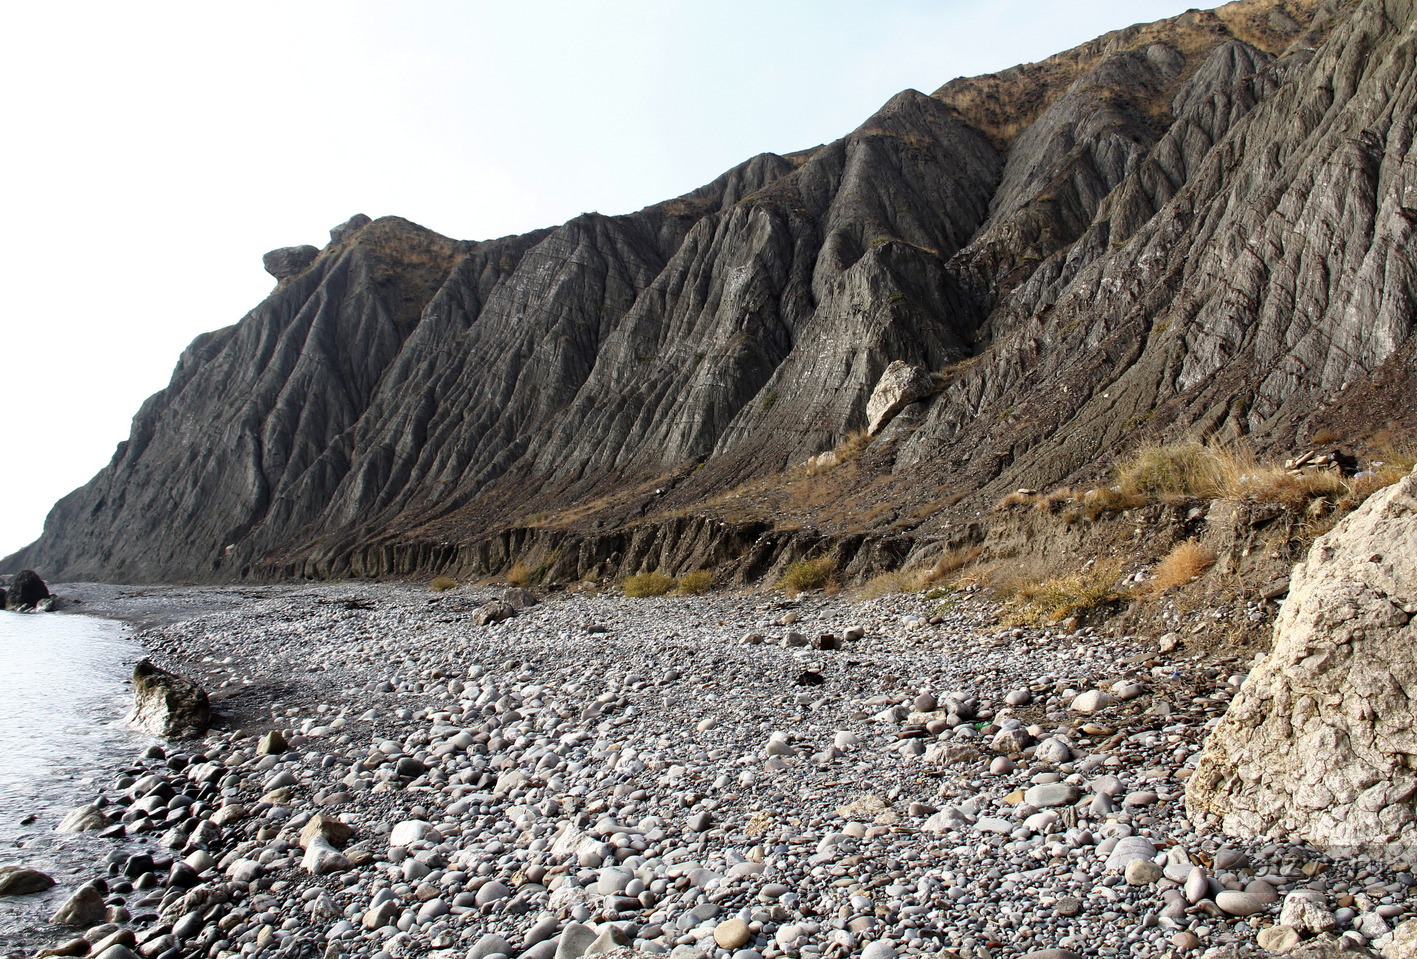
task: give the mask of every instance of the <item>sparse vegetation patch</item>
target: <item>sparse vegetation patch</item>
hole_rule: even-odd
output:
[[[524,588],[530,585],[532,577],[530,572],[524,563],[518,560],[511,567],[506,576],[506,582],[511,586]]]
[[[1151,577],[1140,590],[1147,598],[1155,598],[1172,589],[1189,584],[1215,563],[1215,554],[1195,539],[1188,539],[1177,544],[1158,564]]]
[[[1198,443],[1143,447],[1127,460],[1119,464],[1115,470],[1118,490],[1125,494],[1158,499],[1170,496],[1188,496],[1204,498],[1215,498],[1223,495],[1228,485],[1227,468],[1228,457]]]
[[[932,586],[952,580],[957,574],[977,560],[982,552],[982,546],[976,546],[948,550],[940,557],[926,575],[923,586]]]
[[[870,600],[897,593],[910,591],[912,587],[912,578],[906,573],[898,571],[878,573],[856,590],[856,598],[863,600]]]
[[[779,581],[778,588],[799,592],[825,588],[834,583],[837,570],[837,560],[833,557],[826,556],[813,559],[800,561],[791,565]]]
[[[677,592],[681,595],[688,595],[697,596],[708,592],[714,585],[714,575],[712,571],[707,569],[698,569],[685,574],[678,581]]]
[[[1122,561],[1113,558],[1091,564],[1075,573],[1042,581],[1019,577],[996,585],[995,590],[1006,603],[1005,622],[1009,625],[1036,625],[1058,622],[1071,616],[1082,614],[1122,600],[1126,594],[1117,584],[1122,574]]]
[[[633,598],[644,598],[661,596],[666,594],[675,588],[676,582],[674,578],[656,571],[628,576],[623,583],[623,591],[625,596]]]

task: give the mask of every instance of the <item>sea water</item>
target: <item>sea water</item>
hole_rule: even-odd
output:
[[[78,885],[105,873],[103,857],[124,845],[92,835],[57,835],[53,829],[70,809],[89,802],[154,739],[128,729],[123,721],[131,702],[132,665],[144,654],[128,627],[118,622],[62,612],[25,614],[0,611],[0,865],[20,864],[46,872],[59,883],[49,894],[0,898],[0,954],[65,938],[59,930],[44,930],[46,919]]]

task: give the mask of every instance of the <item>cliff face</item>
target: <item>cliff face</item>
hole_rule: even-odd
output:
[[[947,490],[982,500],[1009,486],[1043,486],[1087,470],[1140,435],[1231,434],[1270,444],[1293,442],[1340,399],[1412,382],[1417,161],[1409,157],[1417,100],[1411,3],[1247,0],[1115,33],[1041,63],[897,96],[843,140],[789,156],[759,155],[695,192],[624,217],[583,216],[552,230],[482,242],[453,241],[396,218],[352,222],[237,325],[199,338],[182,356],[169,387],[146,402],[108,468],[54,506],[41,539],[3,564],[39,567],[52,577],[145,581],[311,572],[388,571],[367,556],[413,543],[476,543],[532,519],[564,529],[611,529],[667,509],[691,510],[733,486],[798,464],[863,426],[870,389],[893,359],[929,368],[943,387],[916,417],[882,436],[873,469],[926,501]]]

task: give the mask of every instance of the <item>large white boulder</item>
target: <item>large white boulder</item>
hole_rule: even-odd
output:
[[[887,366],[868,401],[867,408],[868,432],[873,436],[878,435],[887,423],[906,406],[931,395],[933,388],[933,382],[928,371],[896,359]]]
[[[1417,476],[1417,472],[1379,492],[1317,542],[1292,574],[1290,591],[1276,623],[1273,651],[1252,671],[1207,744],[1186,789],[1190,817],[1215,821],[1229,834],[1240,836],[1294,836],[1323,847],[1348,847],[1391,856],[1417,848],[1417,767],[1417,571]]]

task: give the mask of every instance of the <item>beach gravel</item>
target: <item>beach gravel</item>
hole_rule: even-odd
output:
[[[1316,896],[1288,909],[1307,924],[1355,936],[1391,929],[1410,916],[1411,874],[1401,866],[1331,857],[1301,844],[1235,840],[1196,831],[1185,817],[1183,790],[1205,735],[1244,678],[1246,663],[1160,653],[1154,639],[1094,629],[1005,627],[983,595],[963,589],[941,605],[905,593],[858,603],[843,595],[728,595],[651,599],[572,593],[546,595],[503,620],[475,615],[502,596],[496,587],[461,587],[436,594],[413,586],[351,583],[173,592],[178,615],[151,617],[140,638],[154,661],[201,682],[211,696],[213,727],[204,738],[147,750],[94,796],[84,796],[150,852],[96,861],[100,921],[132,936],[122,947],[146,956],[507,959],[666,954],[683,959],[874,959],[937,954],[976,959],[1025,956],[1149,957],[1230,946],[1247,950],[1298,889]],[[846,637],[842,647],[784,644],[788,622],[801,635]]]

